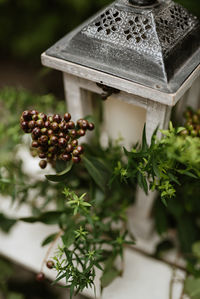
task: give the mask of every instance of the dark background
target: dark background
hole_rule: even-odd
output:
[[[40,61],[40,54],[53,44],[60,38],[79,24],[84,20],[100,9],[104,6],[112,2],[111,0],[0,0],[0,87],[7,85],[20,85],[43,92],[55,91],[56,92],[62,89],[59,78],[56,85],[55,73],[47,74],[49,72],[41,68]],[[200,18],[200,5],[199,0],[176,0],[195,14]]]

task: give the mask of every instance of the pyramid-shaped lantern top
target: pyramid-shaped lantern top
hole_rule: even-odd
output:
[[[46,52],[47,55],[59,58],[119,77],[146,86],[154,88],[158,86],[161,91],[168,93],[172,93],[177,91],[183,83],[199,64],[200,60],[200,24],[198,19],[189,13],[186,9],[170,0],[117,0],[64,38]]]

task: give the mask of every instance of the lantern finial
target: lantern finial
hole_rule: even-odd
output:
[[[146,6],[154,4],[158,1],[156,0],[129,0],[129,3],[133,5],[140,6]]]

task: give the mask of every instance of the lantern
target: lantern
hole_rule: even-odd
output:
[[[200,58],[200,25],[198,19],[192,15],[180,5],[170,0],[118,0],[105,8],[59,41],[42,55],[42,61],[43,65],[59,70],[63,72],[65,92],[69,112],[73,114],[74,118],[79,118],[92,113],[92,107],[91,92],[101,94],[107,99],[104,105],[104,130],[110,137],[115,138],[121,133],[126,146],[137,141],[141,136],[144,123],[146,123],[147,142],[150,142],[153,133],[157,126],[162,129],[168,125],[172,107],[177,105],[177,112],[179,116],[186,105],[198,106],[200,92],[200,82],[199,78],[200,70],[199,62]],[[148,217],[154,195],[150,194],[148,199],[139,191],[135,209],[136,225],[142,230],[147,230],[149,226],[146,222]]]

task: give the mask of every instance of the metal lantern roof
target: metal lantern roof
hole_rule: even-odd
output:
[[[146,86],[168,93],[173,93],[177,91],[183,83],[197,67],[200,61],[200,25],[199,20],[180,5],[170,0],[117,0],[66,36],[52,47],[46,51],[46,55],[74,63],[128,80]]]

